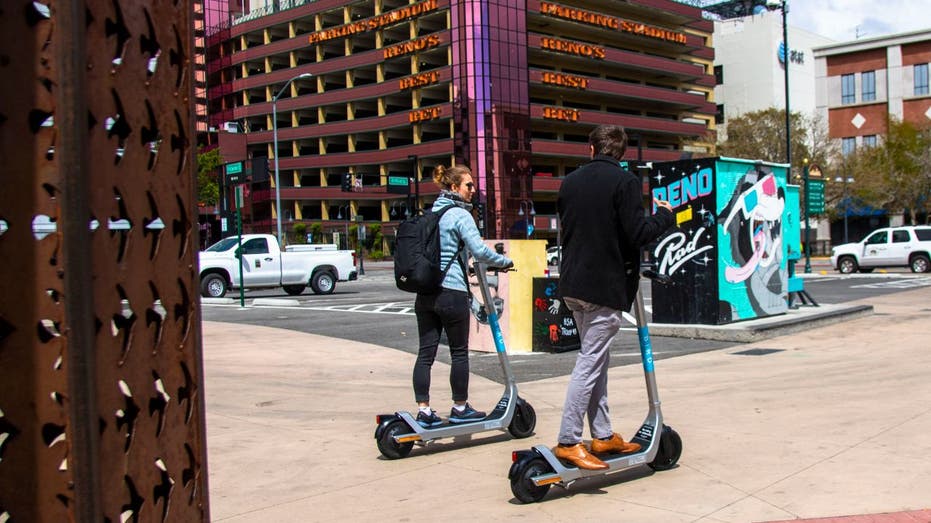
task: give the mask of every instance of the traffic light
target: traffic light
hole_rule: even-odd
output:
[[[266,157],[254,157],[251,161],[252,183],[268,182],[270,175],[270,170],[269,159]]]
[[[352,186],[352,177],[351,173],[344,173],[342,177],[341,188],[342,192],[352,192],[353,187]]]

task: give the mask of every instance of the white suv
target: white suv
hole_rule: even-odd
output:
[[[558,259],[561,253],[561,247],[555,246],[547,249],[546,254],[546,260],[548,265],[557,265],[559,260]]]
[[[832,248],[831,262],[833,267],[845,274],[856,272],[870,272],[877,267],[910,267],[913,272],[920,273],[931,271],[931,226],[907,226],[901,227],[877,229],[860,242],[844,244]]]

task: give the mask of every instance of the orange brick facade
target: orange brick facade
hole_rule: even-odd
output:
[[[838,108],[829,110],[829,135],[835,138],[884,134],[887,129],[887,107],[885,103]],[[858,113],[866,120],[861,127],[857,128],[852,121]]]
[[[921,42],[916,44],[904,45],[902,47],[902,62],[904,66],[912,66],[921,63],[927,63],[931,62],[931,42]]]
[[[890,120],[896,117],[920,127],[931,126],[931,93],[924,95],[919,87],[921,64],[931,64],[931,31],[919,31],[868,40],[836,44],[814,49],[816,60],[820,61],[824,76],[818,77],[827,98],[818,101],[819,110],[827,117],[829,136],[834,139],[856,138],[856,146],[863,145],[865,136],[881,136],[887,133]],[[874,72],[873,100],[864,102],[866,72]],[[845,75],[854,75],[853,93],[849,91],[850,83],[846,83],[847,95],[854,95],[854,101],[844,102]]]
[[[903,102],[904,110],[904,115],[903,120],[914,124],[920,127],[931,125],[931,119],[928,118],[927,114],[931,109],[931,96],[912,100],[907,100]]]
[[[828,57],[827,62],[827,70],[828,76],[837,76],[865,71],[884,69],[886,68],[886,53],[885,49],[875,49],[872,50]]]

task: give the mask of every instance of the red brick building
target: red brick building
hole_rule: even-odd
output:
[[[922,126],[931,125],[931,91],[929,87],[929,65],[931,61],[931,29],[927,30],[848,42],[815,48],[817,90],[816,95],[818,111],[828,121],[830,137],[840,140],[842,152],[848,152],[859,146],[874,144],[886,132],[890,116]]]

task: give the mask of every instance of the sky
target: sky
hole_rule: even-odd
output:
[[[789,0],[788,26],[798,27],[819,35],[843,42],[863,38],[870,38],[931,28],[931,0]]]

